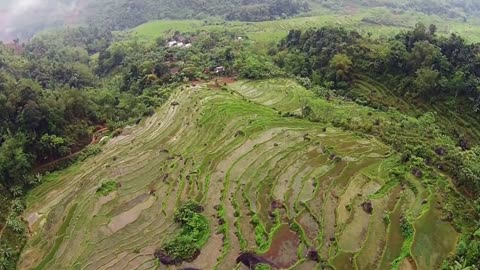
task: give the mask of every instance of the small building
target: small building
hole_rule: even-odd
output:
[[[219,66],[215,68],[214,71],[216,74],[220,74],[225,72],[225,68],[223,66]]]
[[[179,33],[176,33],[172,38],[171,37],[167,43],[167,46],[170,48],[176,47],[177,48],[190,48],[192,45],[192,41],[188,38],[184,36]]]

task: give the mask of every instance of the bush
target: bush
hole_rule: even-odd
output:
[[[400,226],[402,234],[406,240],[407,239],[414,235],[414,230],[413,225],[409,222],[407,218],[403,217],[402,217]]]
[[[279,74],[279,70],[270,60],[263,58],[259,56],[249,55],[242,61],[237,63],[239,73],[241,77],[249,79],[263,79],[275,76]]]
[[[97,189],[96,193],[102,196],[106,196],[107,195],[113,191],[117,189],[118,189],[119,185],[116,181],[110,180],[103,182],[99,188]]]
[[[89,145],[82,150],[77,159],[77,160],[82,161],[83,161],[89,157],[100,153],[101,151],[101,147],[98,145]]]
[[[173,239],[165,243],[159,251],[155,252],[155,256],[164,264],[176,264],[185,261],[192,261],[199,253],[201,247],[205,244],[209,234],[209,226],[206,217],[201,214],[203,211],[203,207],[197,202],[189,201],[175,211],[174,220],[181,225],[180,233]]]
[[[163,246],[163,249],[166,253],[171,258],[176,262],[185,260],[186,261],[193,259],[199,251],[196,245],[192,245],[193,240],[187,236],[180,236],[168,242]]]
[[[457,246],[456,260],[463,263],[464,265],[471,266],[475,266],[480,268],[480,237],[472,236],[465,235],[460,241]]]

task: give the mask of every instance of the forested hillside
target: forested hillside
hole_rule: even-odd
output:
[[[474,42],[480,27],[468,23],[480,11],[476,1],[375,1],[365,0],[329,1],[266,0],[190,1],[136,1],[130,0],[50,1],[54,9],[42,7],[37,18],[60,11],[66,17],[32,26],[18,24],[26,39],[0,45],[0,269],[206,269],[361,269],[476,270],[480,268],[480,45]],[[404,20],[409,17],[444,22],[442,29],[436,25]],[[392,14],[396,14],[393,25],[381,24]],[[37,31],[67,22],[73,26]],[[465,36],[455,33],[454,29],[462,29]]]
[[[119,1],[107,0],[102,1],[94,1],[88,5],[85,11],[86,17],[88,22],[94,25],[112,30],[120,30],[136,26],[150,20],[161,19],[205,19],[209,16],[215,16],[229,20],[252,21],[259,21],[270,20],[292,16],[309,10],[309,6],[306,1],[290,0],[254,0],[240,1],[236,0],[220,1],[214,1],[210,0],[204,1],[187,0],[175,1],[139,1],[123,0]]]
[[[318,86],[318,91],[330,88],[336,89],[335,91],[360,103],[383,110],[393,106],[405,113],[414,115],[420,112],[435,112],[440,119],[439,123],[456,142],[455,144],[465,151],[476,147],[479,139],[478,132],[480,97],[480,72],[479,44],[466,45],[462,38],[455,35],[445,38],[436,36],[436,28],[433,24],[429,28],[419,23],[413,31],[405,32],[387,40],[373,40],[343,29],[327,28],[305,31],[291,31],[281,44],[278,52],[272,50],[278,64],[298,76],[310,78],[312,84]],[[450,165],[442,164],[441,169],[449,170],[451,175],[455,176],[458,182],[477,197],[480,193],[479,166],[465,167],[468,161],[463,154],[452,151],[446,151],[447,160],[456,161]],[[451,111],[470,121],[465,127],[456,121],[449,120]],[[440,150],[432,148],[421,154],[423,158],[432,161]],[[395,145],[401,150],[416,151],[409,146],[414,142],[403,142],[396,139]],[[375,83],[367,78],[375,78],[387,92],[375,93]]]
[[[385,7],[400,10],[412,10],[422,12],[428,14],[445,15],[452,18],[458,17],[477,16],[480,11],[480,3],[475,0],[342,0],[338,1],[326,0],[313,0],[316,2],[333,9],[344,8],[349,6],[352,7],[356,5],[363,7]]]

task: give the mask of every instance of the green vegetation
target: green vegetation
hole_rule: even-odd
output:
[[[475,18],[480,7],[473,1],[392,1],[388,0],[310,1],[280,0],[216,1],[87,1],[78,7],[78,20],[85,25],[52,29],[37,34],[28,43],[0,44],[0,269],[98,269],[163,268],[173,265],[211,269],[239,269],[241,264],[254,269],[324,269],[475,269],[480,267],[480,193],[480,55],[480,22]]]
[[[156,252],[156,256],[163,262],[169,264],[177,264],[183,261],[192,261],[199,254],[201,247],[207,242],[210,232],[208,222],[206,218],[200,213],[203,212],[203,207],[199,204],[195,202],[187,202],[178,209],[175,212],[174,218],[176,223],[180,224],[180,233],[173,239],[166,242],[159,251]]]
[[[273,268],[269,265],[267,264],[257,264],[255,267],[256,270],[269,270]]]
[[[470,0],[452,0],[432,1],[412,0],[414,1],[404,0],[382,0],[378,1],[372,0],[352,0],[339,2],[332,0],[322,1],[322,4],[333,9],[343,8],[352,4],[360,4],[369,7],[387,7],[392,9],[405,10],[414,10],[429,14],[446,15],[449,17],[458,17],[465,18],[469,15],[478,15],[480,12],[480,5],[478,2]]]
[[[284,0],[268,0],[264,1],[254,0],[241,1],[237,0],[215,1],[208,0],[203,2],[195,1],[187,1],[179,2],[146,0],[139,3],[123,0],[119,1],[103,0],[92,2],[86,9],[87,18],[89,23],[113,30],[120,30],[133,27],[151,20],[160,19],[204,19],[213,16],[223,17],[228,20],[257,21],[268,20],[295,15],[303,11],[307,11],[310,7],[306,1]]]
[[[346,239],[359,239],[354,227],[361,226],[362,204],[364,199],[356,199],[359,193],[372,200],[376,223],[383,224],[383,214],[385,210],[393,211],[383,201],[396,200],[398,191],[391,183],[390,178],[403,182],[408,207],[402,208],[402,214],[418,217],[422,209],[417,209],[426,194],[445,194],[441,187],[450,185],[446,179],[435,174],[422,165],[423,179],[412,178],[408,167],[416,163],[401,163],[399,155],[391,155],[389,148],[372,139],[359,137],[348,131],[342,131],[332,125],[333,119],[345,117],[350,113],[364,115],[366,123],[387,113],[335,98],[329,102],[314,95],[291,79],[270,79],[263,81],[241,81],[227,85],[228,91],[209,90],[207,84],[196,86],[180,86],[158,113],[137,128],[135,139],[128,136],[113,139],[98,155],[87,159],[77,169],[64,171],[52,181],[46,181],[29,194],[29,213],[35,213],[50,201],[43,195],[52,192],[73,198],[91,197],[91,185],[98,185],[98,179],[107,179],[118,173],[123,173],[115,178],[123,186],[112,200],[120,206],[111,208],[109,203],[105,204],[96,212],[76,211],[73,220],[79,220],[88,231],[97,231],[99,227],[117,232],[105,236],[108,241],[77,238],[80,232],[72,227],[66,232],[72,236],[63,239],[63,246],[93,240],[99,248],[91,251],[79,262],[91,262],[93,266],[101,264],[104,256],[110,257],[124,250],[129,254],[145,254],[144,247],[153,245],[160,248],[156,254],[164,263],[175,263],[184,259],[206,260],[209,256],[216,259],[212,265],[233,264],[241,246],[271,255],[286,241],[303,243],[296,249],[283,249],[289,253],[278,256],[289,258],[294,263],[305,242],[319,249],[319,257],[327,262],[326,251],[336,257],[335,248],[329,249],[328,240],[338,234],[340,248],[348,250],[352,247]],[[313,123],[301,118],[300,109],[305,102],[312,105],[312,115],[317,115],[325,110],[331,111],[324,123]],[[351,206],[352,221],[341,213],[338,218],[329,216],[329,211],[347,212],[343,204],[328,206],[327,195],[334,193]],[[42,258],[42,252],[36,246],[52,232],[38,228],[39,233],[25,248]],[[187,204],[174,211],[175,202],[188,200],[192,196],[198,198],[209,210],[202,215],[198,203]],[[174,120],[180,116],[188,117],[185,123],[192,121],[196,124],[172,141],[171,132],[179,132],[184,124]],[[78,209],[93,207],[99,202],[84,199]],[[458,194],[452,193],[441,204],[448,209],[447,202],[456,202]],[[276,203],[273,220],[268,212],[272,203],[271,197],[284,203]],[[309,180],[313,177],[326,188],[313,189]],[[177,117],[168,116],[173,101],[177,101],[176,111]],[[204,234],[203,224],[207,224],[208,231],[220,232],[222,236]],[[45,222],[54,224],[63,220],[50,215]],[[113,242],[126,243],[113,251],[108,248]],[[218,181],[222,171],[229,174],[228,181]],[[360,180],[363,174],[378,180],[383,189],[368,178]],[[413,241],[402,242],[405,251],[410,251]],[[282,117],[278,110],[292,112],[293,117]],[[421,237],[437,240],[430,233],[422,231]],[[153,232],[160,237],[144,237],[142,232]],[[88,172],[103,168],[98,176],[93,176]],[[74,185],[81,190],[74,193],[66,192]],[[288,226],[278,227],[289,219],[296,220]],[[56,261],[64,260],[62,253],[56,253]],[[240,244],[236,234],[241,235],[246,244]],[[51,261],[44,268],[54,267],[58,263]],[[30,260],[21,259],[20,265],[28,265]],[[382,238],[382,230],[376,230],[376,237]],[[142,223],[147,227],[141,232],[137,229]],[[318,237],[318,228],[322,228],[324,236]],[[446,258],[444,253],[436,253],[437,258]],[[331,222],[338,222],[338,231],[334,228]],[[237,207],[229,201],[235,197]],[[317,216],[307,223],[306,217]],[[439,217],[431,217],[435,221],[441,222]],[[304,205],[311,210],[302,212]],[[208,245],[210,249],[197,252]],[[214,256],[211,250],[220,250]],[[344,128],[350,129],[347,121]],[[362,181],[365,185],[355,186]],[[448,242],[453,246],[455,239]]]
[[[471,117],[472,125],[476,122],[480,95],[476,85],[480,78],[477,67],[476,53],[479,45],[467,45],[460,37],[453,35],[449,38],[436,37],[433,24],[429,29],[419,23],[413,31],[404,32],[388,40],[386,47],[383,41],[366,38],[354,32],[349,32],[344,29],[325,28],[303,32],[299,31],[291,31],[281,45],[284,49],[277,53],[277,63],[286,70],[292,70],[299,76],[309,77],[318,89],[327,88],[333,84],[338,94],[348,97],[359,103],[384,110],[391,106],[408,113],[424,111],[423,107],[432,104],[449,108],[447,112],[437,111],[439,121],[435,121],[435,115],[427,114],[423,120],[437,123],[440,127],[449,131],[450,143],[443,138],[444,134],[436,136],[422,144],[417,138],[413,140],[399,141],[398,134],[382,134],[383,139],[391,142],[396,141],[394,147],[401,152],[416,153],[418,158],[444,164],[443,170],[449,172],[456,180],[458,186],[464,186],[478,195],[480,191],[479,181],[476,177],[477,166],[470,163],[471,158],[475,159],[477,150],[468,144],[477,143],[476,128],[462,128],[448,121],[443,121],[450,111],[458,111]],[[375,82],[366,85],[369,89],[364,88],[364,83],[369,77],[383,78],[382,97],[377,100],[374,96]],[[382,124],[383,120],[379,119],[373,123],[381,129],[390,123]],[[363,132],[371,133],[372,126],[361,125]],[[338,125],[348,125],[343,117]],[[386,50],[381,52],[378,46],[383,46]],[[468,158],[459,158],[459,154],[468,156]],[[285,61],[292,57],[294,61]],[[402,132],[402,128],[398,127],[398,132]],[[458,50],[453,53],[452,48]],[[460,152],[458,146],[462,148]]]
[[[44,269],[47,264],[51,262],[54,258],[55,254],[60,247],[65,236],[66,231],[73,217],[73,215],[77,207],[77,204],[76,204],[70,208],[65,218],[65,220],[62,224],[58,232],[54,245],[50,251],[41,262],[41,263],[34,268],[35,270],[39,270]]]
[[[103,182],[102,182],[100,187],[97,189],[96,193],[100,195],[101,196],[105,196],[114,191],[118,189],[119,185],[116,181],[112,180],[108,180]]]

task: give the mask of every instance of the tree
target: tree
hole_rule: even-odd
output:
[[[426,67],[429,68],[436,64],[441,56],[441,53],[439,48],[427,41],[418,41],[414,46],[409,56],[409,62],[412,67],[415,70]]]
[[[431,37],[432,35],[432,37],[436,35],[437,30],[437,26],[435,24],[431,24],[429,27],[429,33]]]
[[[251,55],[244,55],[242,59],[237,59],[236,65],[239,71],[240,76],[250,79],[258,79],[267,78],[274,75],[276,72],[276,67],[270,61],[259,56]]]
[[[418,70],[417,69],[416,76],[414,83],[416,94],[414,95],[418,96],[420,95],[425,97],[428,95],[433,94],[433,91],[437,89],[439,85],[439,79],[440,75],[438,71],[433,70],[429,68],[422,68]]]
[[[39,141],[43,156],[62,156],[66,155],[70,153],[70,148],[69,150],[67,142],[64,138],[54,135],[44,134]]]
[[[352,61],[347,55],[343,54],[338,54],[334,55],[329,64],[330,68],[334,75],[335,81],[338,82],[344,81],[345,82],[350,81],[352,78],[352,67],[353,63]]]
[[[286,55],[283,60],[284,60],[284,69],[296,75],[304,76],[308,76],[308,72],[305,69],[306,62],[306,58],[301,52],[297,51],[293,51]]]
[[[19,134],[15,137],[7,137],[6,139],[0,147],[0,183],[5,186],[10,187],[20,184],[21,185],[25,182],[27,174],[28,174],[31,167],[30,157],[25,153],[25,136]]]
[[[416,43],[420,41],[424,41],[428,39],[429,38],[429,34],[427,31],[427,27],[422,23],[417,23],[414,29],[408,37],[408,48],[412,48],[415,44]]]
[[[40,126],[40,121],[43,119],[42,114],[39,108],[39,105],[35,102],[36,101],[28,100],[21,110],[20,115],[19,113],[17,123],[21,124],[21,126],[27,130],[34,131]]]

